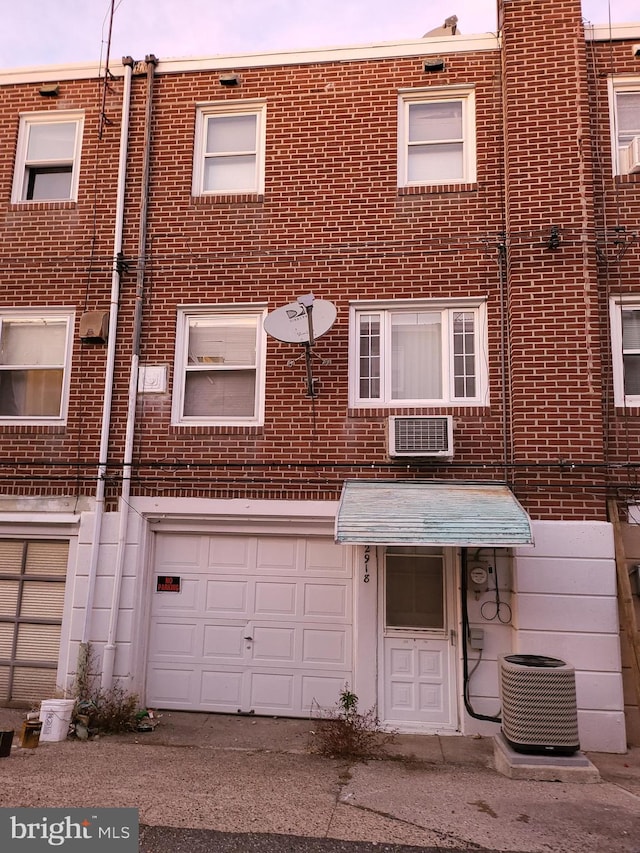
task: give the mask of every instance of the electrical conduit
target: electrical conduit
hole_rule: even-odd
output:
[[[150,54],[146,57],[147,69],[147,79],[143,171],[138,240],[139,244],[131,362],[130,370],[128,404],[121,493],[119,511],[119,527],[107,640],[103,653],[101,686],[104,691],[112,687],[115,664],[116,639],[124,564],[129,511],[138,380],[141,330],[146,260],[147,219],[151,156],[151,134],[153,107],[153,85],[157,58]]]
[[[115,367],[116,340],[120,286],[120,271],[119,258],[122,248],[126,177],[133,61],[132,57],[123,57],[123,63],[125,67],[121,122],[120,144],[115,219],[113,261],[109,321],[109,328],[99,458],[95,497],[94,526],[88,572],[87,594],[78,660],[78,670],[83,659],[86,665],[91,626],[104,508],[112,397]]]

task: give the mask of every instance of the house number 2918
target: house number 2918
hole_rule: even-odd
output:
[[[370,579],[369,566],[371,545],[366,545],[364,549],[364,577],[363,579],[364,583],[369,583]]]

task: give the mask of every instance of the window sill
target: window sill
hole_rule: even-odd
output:
[[[450,415],[462,417],[485,415],[490,405],[476,402],[467,405],[459,403],[454,404],[428,405],[423,406],[403,407],[396,405],[381,405],[374,407],[349,406],[348,411],[348,418],[384,418],[394,415],[407,416],[405,417]]]
[[[48,424],[36,423],[32,424],[24,423],[13,423],[0,421],[0,434],[18,434],[22,435],[29,434],[35,435],[42,434],[65,434],[67,429],[66,424]]]
[[[171,433],[177,435],[263,435],[263,425],[248,425],[196,424],[192,425],[186,424],[173,424],[170,428]]]
[[[233,193],[229,194],[210,194],[195,196],[191,196],[191,202],[194,206],[225,205],[238,205],[261,204],[264,202],[264,195],[257,193]]]
[[[61,200],[59,201],[31,201],[11,202],[8,209],[15,211],[31,211],[36,210],[40,211],[53,210],[75,209],[77,206],[77,201],[73,200]]]
[[[404,197],[419,195],[426,195],[450,193],[472,193],[478,191],[478,185],[475,181],[474,183],[458,183],[431,185],[410,186],[398,188],[398,197]]]
[[[615,184],[621,186],[630,184],[633,185],[640,182],[640,172],[635,173],[621,174],[615,176]]]

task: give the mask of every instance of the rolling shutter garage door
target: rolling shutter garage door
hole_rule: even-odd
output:
[[[335,544],[332,538],[283,536],[207,535],[156,533],[146,698],[148,704],[159,708],[306,717],[314,705],[333,708],[346,681],[352,684],[352,581],[345,548]]]
[[[67,541],[3,539],[0,543],[0,701],[21,703],[34,702],[55,696],[57,671],[69,545]]]

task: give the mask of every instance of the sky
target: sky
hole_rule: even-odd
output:
[[[0,69],[105,61],[108,51],[111,64],[129,54],[137,61],[152,53],[161,60],[173,57],[194,57],[361,44],[419,38],[432,29],[443,25],[446,17],[456,14],[461,35],[494,32],[496,28],[496,0],[414,0],[259,0],[113,0],[114,12],[110,29],[112,0],[5,0],[0,31]],[[583,0],[583,16],[590,24],[640,23],[640,0]]]

